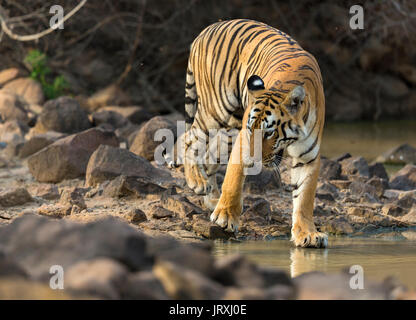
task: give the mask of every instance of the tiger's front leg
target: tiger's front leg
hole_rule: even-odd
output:
[[[210,217],[211,221],[216,223],[228,231],[235,232],[238,230],[239,222],[239,218],[241,214],[243,206],[243,200],[242,196],[244,183],[245,180],[244,167],[241,154],[242,152],[240,147],[242,139],[242,132],[241,130],[237,137],[237,141],[241,142],[234,145],[231,153],[222,187],[222,192],[218,202],[213,212]]]
[[[303,163],[300,159],[294,158],[291,176],[291,182],[294,187],[292,195],[293,203],[292,226],[292,241],[294,241],[295,245],[301,247],[327,247],[328,243],[328,239],[326,234],[317,231],[313,219],[313,212],[315,195],[320,165],[319,155],[315,160],[309,163]]]

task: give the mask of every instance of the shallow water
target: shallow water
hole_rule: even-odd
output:
[[[326,123],[324,129],[322,147],[322,155],[330,158],[337,157],[347,152],[354,156],[362,156],[370,162],[375,160],[378,156],[389,150],[402,144],[407,143],[416,147],[416,120],[406,121],[374,122],[331,123]],[[387,166],[386,169],[391,173],[400,168],[395,166]]]
[[[251,260],[261,265],[275,267],[286,270],[293,278],[303,273],[312,271],[337,272],[347,269],[354,265],[359,265],[363,267],[365,279],[382,280],[389,276],[393,276],[410,288],[416,289],[416,241],[404,240],[390,240],[359,238],[339,238],[331,237],[329,241],[329,247],[324,249],[309,249],[295,248],[289,240],[255,241],[250,241],[238,243],[223,243],[219,242],[215,244],[214,254],[219,257],[226,254],[239,253],[245,255]]]

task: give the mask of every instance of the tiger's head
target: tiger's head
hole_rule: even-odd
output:
[[[304,121],[299,111],[305,99],[305,89],[301,86],[297,86],[285,93],[265,89],[263,80],[258,75],[253,75],[248,80],[247,84],[249,96],[249,106],[250,110],[247,120],[248,135],[252,136],[255,130],[261,130],[262,138],[262,161],[265,166],[277,168],[282,158],[285,148],[296,141],[300,139],[305,135],[304,128],[305,128]],[[250,139],[251,146],[256,139]]]

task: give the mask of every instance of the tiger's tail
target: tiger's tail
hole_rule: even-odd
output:
[[[195,82],[194,75],[189,65],[188,66],[186,75],[185,96],[185,130],[188,131],[192,126],[197,109],[197,97],[196,86]]]

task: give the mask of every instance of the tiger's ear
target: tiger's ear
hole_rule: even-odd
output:
[[[296,114],[300,108],[304,100],[305,96],[305,91],[303,87],[301,86],[296,86],[292,91],[288,93],[286,97],[282,103],[287,109],[291,114]]]
[[[263,80],[258,76],[257,75],[253,75],[248,79],[247,84],[247,86],[249,93],[252,97],[256,97],[263,93],[265,89]]]

